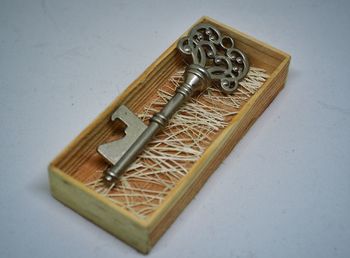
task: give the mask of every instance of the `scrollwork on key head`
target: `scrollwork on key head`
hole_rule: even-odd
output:
[[[211,79],[220,81],[220,85],[223,91],[227,93],[232,93],[238,86],[239,81],[245,77],[249,69],[249,63],[245,54],[234,46],[234,40],[230,36],[222,35],[220,31],[212,25],[208,24],[199,24],[190,31],[189,35],[180,39],[178,43],[178,48],[183,54],[191,56],[193,63],[206,69],[209,74]]]

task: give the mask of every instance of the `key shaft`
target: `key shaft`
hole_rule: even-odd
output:
[[[117,178],[124,172],[137,157],[140,153],[159,131],[163,127],[164,127],[178,109],[191,97],[198,92],[205,90],[209,86],[210,76],[205,69],[197,65],[190,65],[186,70],[186,75],[184,83],[177,89],[175,94],[159,113],[157,113],[150,119],[150,123],[146,130],[142,133],[121,158],[117,163],[105,171],[105,180],[112,183]]]
[[[149,126],[142,133],[125,152],[115,164],[105,171],[104,178],[106,182],[113,183],[131,164],[162,127],[164,127],[178,109],[190,98],[197,93],[207,89],[211,81],[219,81],[219,88],[225,93],[229,94],[234,92],[237,88],[241,79],[248,73],[249,67],[249,63],[245,54],[235,47],[234,41],[230,36],[224,35],[215,27],[210,24],[205,23],[196,25],[187,36],[179,40],[178,45],[178,50],[183,54],[190,57],[192,64],[187,67],[184,76],[184,83],[177,89],[175,94],[159,113],[155,114],[150,120]]]

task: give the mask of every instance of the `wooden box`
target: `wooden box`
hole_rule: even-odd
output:
[[[118,126],[110,122],[110,116],[122,103],[135,112],[139,112],[144,106],[156,93],[158,86],[166,82],[176,69],[183,66],[182,58],[176,47],[176,41],[151,65],[101,114],[71,143],[65,148],[61,154],[52,161],[49,167],[49,177],[52,194],[55,198],[104,229],[143,253],[147,253],[190,201],[250,127],[271,102],[285,84],[290,60],[289,55],[208,17],[203,17],[196,23],[205,22],[213,24],[223,32],[234,38],[236,46],[248,55],[251,65],[257,67],[265,69],[270,76],[254,95],[250,97],[228,124],[212,141],[198,160],[192,164],[187,174],[181,178],[152,213],[147,216],[140,218],[128,210],[88,187],[84,181],[97,169],[103,170],[106,164],[96,153],[97,146],[114,137],[113,133]]]

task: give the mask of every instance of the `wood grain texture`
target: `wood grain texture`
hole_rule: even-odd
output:
[[[235,39],[237,47],[246,52],[253,66],[266,69],[270,75],[269,79],[248,101],[230,123],[210,145],[199,160],[195,163],[187,175],[176,185],[156,211],[144,220],[140,219],[87,187],[83,183],[85,179],[91,176],[88,168],[90,163],[98,168],[103,166],[102,158],[96,155],[96,147],[114,135],[116,125],[110,122],[110,116],[119,105],[125,104],[134,112],[141,110],[146,101],[156,93],[158,85],[165,82],[174,71],[183,65],[181,57],[176,48],[176,41],[149,67],[115,100],[71,143],[51,163],[49,167],[49,176],[52,194],[57,199],[80,214],[119,238],[143,253],[147,253],[204,184],[209,177],[232,150],[237,143],[283,87],[287,76],[290,59],[289,55],[266,44],[218,22],[208,17],[202,17],[196,24],[202,22],[211,23]]]

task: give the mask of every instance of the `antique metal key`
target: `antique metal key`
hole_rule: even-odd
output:
[[[191,29],[189,34],[178,42],[178,50],[192,59],[192,63],[186,69],[184,76],[184,83],[177,89],[175,94],[161,111],[153,116],[150,120],[149,126],[147,126],[132,113],[126,106],[122,105],[116,110],[112,116],[112,120],[119,118],[127,125],[125,138],[109,143],[103,144],[98,147],[98,152],[113,165],[105,171],[104,178],[106,182],[112,183],[125,171],[147,144],[167,122],[173,115],[186,101],[197,93],[207,89],[211,81],[218,81],[221,89],[224,93],[229,94],[233,92],[237,89],[239,82],[247,73],[249,69],[249,63],[245,54],[235,47],[233,39],[229,36],[223,34],[216,28],[210,24],[200,24]]]

